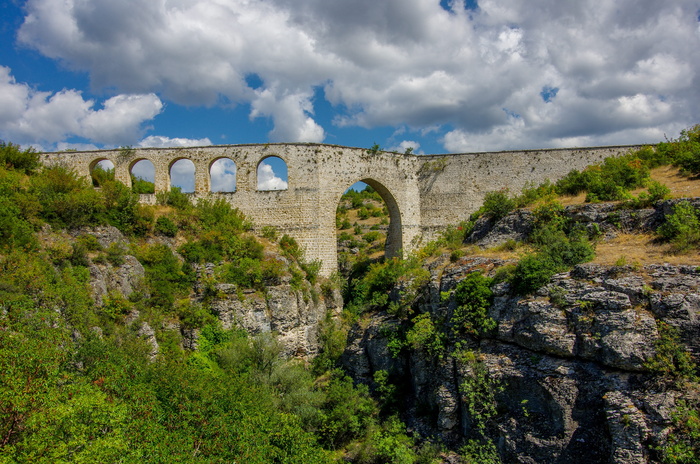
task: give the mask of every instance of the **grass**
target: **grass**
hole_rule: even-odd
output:
[[[613,238],[599,243],[596,247],[596,256],[593,262],[597,264],[614,265],[622,258],[629,264],[637,263],[641,265],[665,263],[676,265],[700,265],[700,253],[697,249],[686,254],[678,255],[672,253],[670,244],[660,243],[653,234],[620,234]]]

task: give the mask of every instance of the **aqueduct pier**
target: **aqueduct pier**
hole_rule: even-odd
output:
[[[466,219],[480,206],[486,193],[505,188],[517,193],[528,183],[538,184],[547,179],[555,181],[574,169],[581,169],[611,156],[619,156],[640,146],[625,146],[434,155],[402,154],[331,145],[294,143],[284,144],[229,145],[189,148],[154,148],[42,153],[41,160],[46,164],[60,163],[69,166],[79,174],[90,178],[92,170],[103,160],[113,162],[116,179],[130,186],[132,167],[141,160],[151,160],[155,169],[155,192],[162,192],[171,189],[171,166],[180,159],[189,159],[194,165],[194,200],[204,197],[223,198],[250,218],[257,228],[272,226],[296,239],[305,248],[307,260],[320,259],[322,263],[321,274],[328,275],[337,269],[335,214],[341,195],[358,180],[369,184],[382,196],[389,210],[390,222],[387,238],[387,254],[392,255],[401,250],[410,251],[442,229]],[[260,163],[272,156],[279,157],[287,164],[289,187],[285,190],[258,190],[257,169]],[[220,193],[211,192],[211,166],[221,158],[228,158],[236,164],[236,188],[234,192]],[[152,195],[142,198],[147,202],[155,201]]]

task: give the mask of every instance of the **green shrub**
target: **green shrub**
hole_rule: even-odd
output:
[[[406,340],[409,346],[415,350],[422,350],[431,356],[440,356],[444,350],[444,344],[443,335],[433,321],[431,317],[430,313],[422,313],[414,318],[412,322],[413,324],[406,334]]]
[[[299,261],[303,256],[303,251],[294,238],[286,234],[284,234],[279,243],[280,248],[284,256],[295,261]]]
[[[105,209],[104,203],[100,193],[91,188],[84,179],[79,177],[75,172],[62,166],[52,166],[42,170],[38,175],[33,176],[30,180],[29,192],[36,196],[41,205],[41,216],[48,222],[59,227],[65,227],[71,229],[89,225],[94,225],[102,223],[101,217]]]
[[[673,213],[667,216],[664,223],[659,228],[657,232],[662,238],[672,243],[674,249],[678,252],[684,252],[700,244],[700,220],[698,212],[690,202],[684,200],[676,204],[673,208]]]
[[[104,183],[109,182],[114,182],[115,180],[114,169],[103,169],[100,165],[96,165],[93,169],[91,174],[92,176],[92,183],[94,187],[101,187]]]
[[[374,242],[380,238],[382,234],[380,232],[376,231],[370,231],[363,235],[363,238],[365,242],[370,243]]]
[[[659,144],[657,150],[663,153],[669,157],[675,165],[679,167],[681,171],[689,175],[700,175],[700,123],[688,129],[681,131],[680,137],[676,140],[669,142]]]
[[[158,204],[163,205],[171,206],[179,210],[186,210],[192,206],[188,195],[182,192],[180,187],[171,187],[170,191],[156,193],[156,200]]]
[[[494,220],[498,220],[505,216],[514,209],[516,205],[514,200],[510,198],[510,195],[508,189],[503,189],[501,190],[487,193],[484,198],[482,209],[484,214],[489,215]]]
[[[113,241],[106,250],[106,257],[109,262],[114,266],[121,266],[124,262],[124,258],[126,251],[122,245]]]
[[[0,140],[0,166],[3,166],[9,169],[13,169],[28,174],[35,172],[40,167],[39,156],[32,147],[25,150],[21,150],[20,146]]]
[[[543,253],[536,254],[528,254],[519,261],[514,270],[511,282],[516,293],[523,295],[532,293],[544,285],[548,283],[550,278],[559,271],[560,268],[550,257]]]
[[[685,348],[681,342],[678,330],[674,327],[663,321],[657,321],[657,328],[659,335],[654,344],[655,351],[653,356],[645,362],[644,367],[656,374],[672,379],[680,379],[697,380],[697,366],[693,361],[691,353]]]
[[[157,234],[169,237],[175,237],[178,231],[178,227],[176,225],[169,217],[165,216],[160,216],[156,221],[154,228],[154,232]]]
[[[460,281],[454,291],[454,296],[456,307],[449,321],[457,333],[467,333],[474,336],[481,336],[485,334],[496,327],[496,322],[488,316],[488,310],[492,303],[493,299],[493,294],[490,287],[493,283],[493,279],[485,276],[480,272],[473,272]]]
[[[139,177],[136,177],[132,175],[131,178],[132,187],[132,191],[136,194],[151,194],[155,193],[155,184],[152,182],[146,180]]]
[[[106,210],[106,215],[108,222],[118,228],[124,233],[128,235],[142,236],[149,233],[154,221],[154,216],[152,208],[139,204],[139,196],[120,182],[107,182],[102,183],[101,190]]]
[[[261,229],[261,233],[263,237],[267,239],[272,241],[276,241],[278,237],[278,233],[277,229],[273,226],[265,226]]]

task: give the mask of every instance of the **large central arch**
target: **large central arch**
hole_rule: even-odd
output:
[[[359,180],[370,186],[379,194],[386,205],[389,213],[389,227],[387,233],[385,248],[385,256],[388,258],[398,256],[403,248],[402,228],[401,226],[402,222],[400,209],[394,196],[382,183],[371,178],[364,178]]]

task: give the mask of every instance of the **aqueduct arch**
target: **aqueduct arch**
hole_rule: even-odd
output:
[[[419,155],[369,151],[365,149],[316,144],[267,144],[262,145],[237,145],[183,148],[155,148],[77,152],[43,153],[39,155],[45,164],[62,163],[70,166],[79,174],[89,179],[94,165],[101,160],[108,159],[114,163],[115,178],[130,186],[131,166],[140,159],[147,159],[153,163],[155,172],[155,193],[170,190],[170,166],[179,159],[189,159],[194,164],[195,174],[193,199],[215,195],[223,198],[250,218],[257,228],[272,226],[292,236],[305,248],[307,259],[321,259],[321,271],[325,276],[337,269],[335,226],[335,210],[348,182],[361,180],[376,189],[384,199],[390,212],[390,252],[395,253],[402,249],[409,252],[443,228],[463,220],[479,207],[486,192],[507,188],[517,193],[528,182],[556,181],[573,169],[581,169],[611,156],[618,156],[640,146],[626,146],[441,155]],[[257,168],[261,161],[275,155],[287,164],[288,186],[287,190],[257,190]],[[222,158],[230,158],[236,165],[236,192],[210,193],[210,168],[215,161]],[[150,201],[145,194],[142,201]]]

